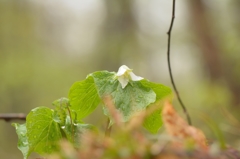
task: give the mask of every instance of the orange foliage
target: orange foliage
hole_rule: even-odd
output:
[[[188,125],[188,124],[183,118],[179,116],[173,107],[170,103],[171,102],[166,102],[164,105],[164,107],[162,113],[163,122],[166,128],[167,132],[173,139],[172,143],[174,147],[179,148],[184,148],[184,144],[189,141],[192,141],[197,148],[204,150],[208,150],[208,147],[206,142],[206,138],[203,132],[200,130],[192,126]]]

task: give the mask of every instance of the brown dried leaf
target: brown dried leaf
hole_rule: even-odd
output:
[[[188,141],[193,141],[196,147],[201,148],[199,149],[207,150],[208,148],[206,141],[206,138],[203,132],[200,130],[192,126],[188,125],[188,124],[183,118],[179,116],[170,103],[171,102],[165,102],[164,107],[162,113],[163,122],[169,135],[176,139],[173,141],[173,145],[178,147],[179,148],[183,148],[185,143]]]

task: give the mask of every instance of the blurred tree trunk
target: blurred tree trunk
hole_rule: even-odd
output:
[[[209,73],[210,79],[214,82],[221,80],[224,80],[232,94],[232,104],[236,106],[240,106],[240,83],[237,77],[237,75],[233,69],[233,63],[227,59],[223,57],[223,50],[221,50],[220,43],[220,39],[213,34],[213,29],[220,29],[218,28],[213,28],[214,25],[211,25],[215,22],[213,20],[209,18],[207,8],[203,2],[203,0],[189,0],[189,7],[191,11],[191,16],[192,26],[198,39],[199,47],[199,48],[201,52],[205,63],[206,69]],[[219,30],[219,34],[222,34],[223,32]],[[235,58],[235,62],[236,64],[236,60]],[[228,57],[227,53],[226,54]]]
[[[223,72],[222,71],[222,63],[220,55],[220,51],[221,51],[218,46],[218,42],[214,37],[212,34],[211,22],[209,21],[205,6],[201,0],[196,0],[192,1],[190,0],[189,2],[192,15],[191,17],[192,25],[198,39],[199,45],[200,50],[204,59],[205,64],[207,69],[209,73],[209,75],[212,80],[216,80],[222,77]]]
[[[131,52],[137,52],[136,50],[139,48],[137,42],[135,35],[136,23],[132,14],[132,1],[126,0],[116,1],[112,1],[106,0],[105,2],[106,6],[107,14],[105,25],[101,36],[99,46],[97,51],[100,59],[103,59],[99,61],[105,61],[107,62],[103,63],[100,64],[100,68],[116,70],[121,64],[122,66],[122,59],[126,59],[126,58],[122,56],[132,56]]]

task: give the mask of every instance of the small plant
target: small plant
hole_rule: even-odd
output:
[[[142,123],[143,127],[152,133],[157,133],[162,124],[161,113],[162,107],[166,99],[171,100],[172,96],[172,93],[170,88],[161,84],[151,82],[146,79],[135,75],[127,66],[122,65],[117,72],[100,71],[89,74],[85,80],[75,82],[71,87],[69,91],[68,98],[61,98],[53,102],[54,110],[43,106],[35,108],[27,115],[26,123],[21,125],[17,123],[13,123],[19,139],[18,143],[18,147],[21,151],[25,159],[33,152],[35,152],[41,155],[50,154],[59,150],[59,143],[63,138],[71,142],[76,149],[81,145],[80,135],[85,131],[91,130],[98,131],[96,127],[92,125],[83,123],[83,119],[89,115],[95,110],[97,106],[102,106],[103,110],[103,114],[107,116],[108,122],[105,135],[109,136],[111,132],[111,128],[116,122],[127,123],[139,113],[146,113]],[[116,121],[116,119],[113,115],[111,105],[120,115],[119,121]],[[109,104],[109,98],[112,103],[113,104]]]

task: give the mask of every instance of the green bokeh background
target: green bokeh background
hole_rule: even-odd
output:
[[[38,106],[51,106],[52,101],[61,97],[67,97],[70,86],[76,81],[83,80],[87,74],[99,70],[117,71],[119,67],[124,64],[133,69],[135,74],[146,78],[152,81],[164,84],[171,87],[167,66],[166,48],[167,44],[167,32],[171,16],[171,1],[167,0],[133,0],[111,1],[103,0],[99,1],[91,0],[73,1],[69,2],[53,0],[48,1],[12,0],[0,0],[0,113],[27,113],[32,109]],[[173,28],[171,58],[173,74],[181,96],[191,115],[194,125],[202,129],[210,140],[217,141],[216,137],[206,122],[210,121],[216,123],[224,135],[227,143],[240,149],[240,86],[240,47],[239,43],[240,39],[240,4],[238,0],[221,1],[213,0],[209,2],[201,0],[186,0],[184,1],[177,1],[176,20]],[[0,120],[0,150],[1,158],[13,159],[22,157],[21,153],[17,148],[17,136],[14,128],[11,123]],[[100,109],[86,121],[100,125],[106,120],[98,116]],[[205,18],[206,22],[195,25],[200,20],[197,18]],[[181,112],[179,104],[174,100],[175,107]],[[29,158],[36,158],[35,154]],[[207,37],[202,36],[207,32]],[[214,56],[209,58],[210,54]]]

